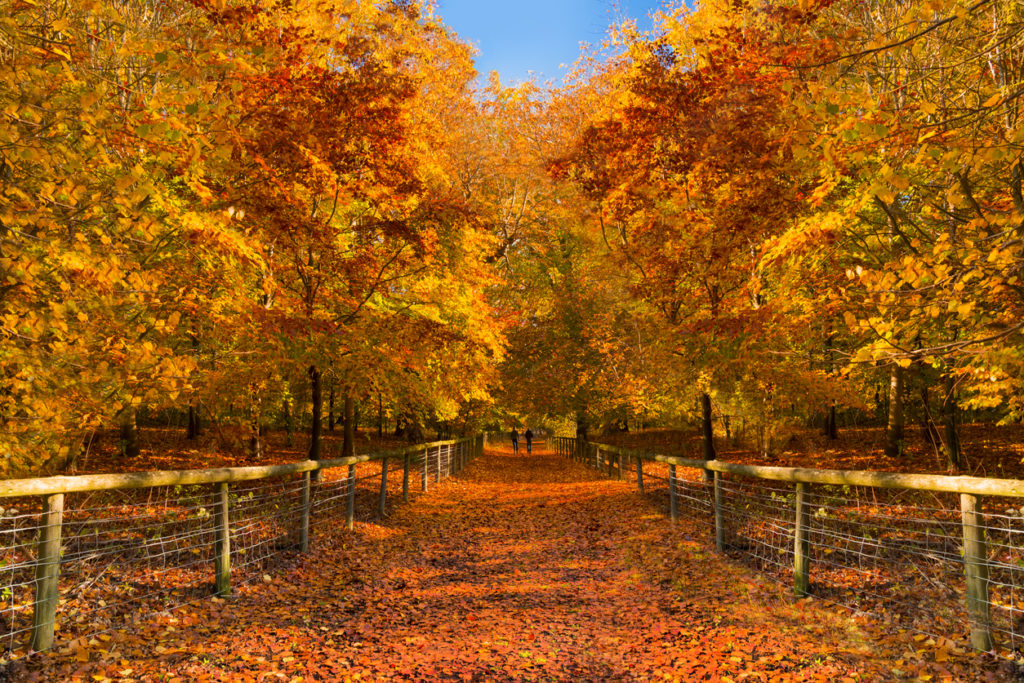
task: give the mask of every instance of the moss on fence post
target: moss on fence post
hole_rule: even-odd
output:
[[[428,492],[429,468],[429,447],[425,447],[423,451],[423,458],[421,470],[421,488],[423,492]]]
[[[723,491],[721,478],[722,476],[720,472],[715,471],[713,474],[713,484],[714,488],[713,495],[714,516],[715,528],[715,542],[717,551],[721,553],[725,551],[725,536],[723,506]]]
[[[309,550],[311,499],[311,474],[309,471],[302,473],[302,491],[300,531],[300,539],[299,544],[301,552],[305,553]]]
[[[58,493],[46,496],[46,508],[43,514],[37,546],[36,587],[34,607],[32,649],[38,651],[48,650],[53,645],[56,614],[59,598],[59,580],[64,494]]]
[[[355,490],[355,465],[353,464],[348,466],[347,487],[347,499],[346,522],[346,527],[349,531],[354,529]]]
[[[230,545],[229,484],[225,482],[218,485],[219,494],[216,509],[215,521],[217,534],[214,551],[215,555],[214,561],[215,565],[215,593],[219,596],[226,596],[230,594],[230,573],[231,569],[230,554]]]
[[[678,512],[676,486],[676,465],[669,465],[669,484],[670,506],[670,518],[673,523],[678,522]]]
[[[809,593],[810,583],[809,579],[810,557],[810,546],[808,534],[808,529],[810,518],[805,498],[806,487],[804,483],[796,483],[794,538],[794,594],[799,597],[804,597]]]
[[[385,516],[386,506],[388,467],[389,459],[385,457],[382,461],[381,468],[381,478],[378,510],[379,516],[383,518]]]
[[[403,457],[403,501],[408,502],[410,497],[409,494],[409,484],[410,464],[411,456],[407,452]]]
[[[971,644],[976,650],[987,651],[992,649],[993,643],[990,627],[988,556],[984,528],[982,524],[979,499],[972,494],[961,494],[961,503],[964,561],[964,568],[967,586],[966,595],[970,627]]]

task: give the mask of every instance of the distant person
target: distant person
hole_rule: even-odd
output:
[[[529,427],[528,427],[524,433],[527,449],[528,454],[532,454],[532,447],[533,433]]]
[[[515,427],[513,427],[510,436],[514,454],[518,454],[519,434]]]

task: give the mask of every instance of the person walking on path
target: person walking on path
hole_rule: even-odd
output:
[[[510,436],[514,454],[518,454],[518,450],[519,436],[518,432],[514,426],[510,435]]]
[[[525,430],[524,435],[526,441],[527,453],[530,454],[532,453],[532,445],[533,433],[529,427]]]

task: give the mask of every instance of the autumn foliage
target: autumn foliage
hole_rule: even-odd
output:
[[[428,4],[404,1],[56,3],[9,0],[0,21],[4,128],[0,134],[0,420],[6,472],[72,468],[100,432],[118,430],[124,455],[135,454],[137,421],[186,415],[191,438],[208,422],[240,431],[251,456],[261,454],[266,427],[310,430],[309,457],[321,457],[321,430],[369,413],[407,437],[531,419],[584,433],[701,418],[705,457],[715,457],[714,438],[739,421],[756,425],[756,444],[767,458],[777,450],[780,429],[816,425],[834,440],[839,420],[886,423],[885,452],[903,453],[907,421],[919,421],[943,468],[965,467],[958,428],[965,415],[994,421],[1020,418],[1022,226],[1020,6],[1011,2],[713,2],[665,8],[649,34],[623,24],[561,84],[476,82],[471,53]]]
[[[438,162],[442,109],[471,109],[469,52],[415,3],[329,2],[5,3],[1,28],[3,38],[2,241],[0,245],[0,417],[0,448],[11,471],[73,464],[98,429],[121,424],[129,456],[138,412],[188,408],[191,425],[211,419],[244,425],[258,450],[262,424],[290,422],[308,404],[343,395],[357,399],[386,395],[390,412],[452,421],[468,401],[487,399],[488,361],[501,350],[482,290],[490,279],[482,262],[490,241],[479,220],[452,189],[454,168]]]

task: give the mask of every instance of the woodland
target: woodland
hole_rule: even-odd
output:
[[[64,495],[4,500],[0,576],[0,679],[165,680],[519,679],[812,680],[1007,680],[1022,657],[1019,510],[985,511],[994,563],[990,600],[1001,661],[968,651],[964,591],[973,629],[987,555],[974,496],[877,495],[849,487],[769,488],[697,471],[677,478],[674,461],[609,460],[593,442],[697,459],[832,469],[1024,476],[1024,5],[1016,0],[714,0],[665,3],[650,32],[624,21],[583,52],[564,81],[509,83],[474,69],[474,48],[453,32],[430,0],[0,0],[0,480],[62,474],[294,463],[303,478],[212,488],[169,486],[99,497]],[[794,577],[788,524],[803,525],[805,493],[816,526],[844,540],[818,542],[810,579],[851,613],[838,616],[805,595],[796,601],[763,575]],[[21,636],[56,627],[55,656],[32,671],[3,668],[31,650]],[[530,426],[542,441],[530,460],[476,436]],[[433,440],[412,463],[423,488],[409,493],[410,462],[379,451]],[[357,483],[354,457],[320,480],[318,462],[376,450]],[[210,597],[209,578],[227,578],[235,561],[236,593]],[[38,624],[44,602],[31,591],[46,580],[55,619]],[[758,541],[727,547],[719,529],[739,538],[752,518]],[[143,610],[155,617],[131,632],[118,619]],[[721,490],[749,517],[722,517]],[[884,634],[867,613],[896,620]],[[141,571],[120,560],[146,552]],[[761,575],[737,567],[742,550]],[[677,500],[697,513],[677,521]],[[347,525],[334,515],[348,499]]]
[[[605,43],[586,51],[565,83],[503,85],[494,74],[474,81],[473,52],[428,4],[414,1],[6,0],[0,18],[3,127],[0,131],[0,464],[7,475],[74,470],[100,436],[112,434],[125,461],[139,454],[138,425],[179,426],[191,440],[215,428],[220,446],[260,458],[269,430],[304,433],[310,459],[321,457],[324,426],[347,425],[340,450],[352,453],[355,418],[407,440],[531,422],[579,436],[651,426],[702,425],[704,458],[715,457],[714,439],[740,428],[766,457],[783,447],[788,428],[815,428],[834,440],[841,425],[881,427],[886,457],[899,458],[918,423],[939,468],[964,469],[961,422],[1012,423],[1022,418],[1024,203],[1021,126],[1024,8],[1009,0],[786,0],[667,5],[652,32],[614,25]]]

